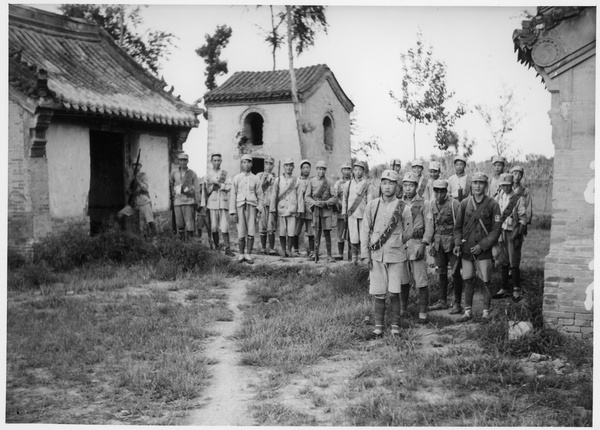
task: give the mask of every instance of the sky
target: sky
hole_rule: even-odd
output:
[[[473,107],[478,104],[497,106],[501,94],[508,90],[515,94],[514,110],[519,121],[509,138],[514,150],[520,152],[519,159],[530,153],[554,156],[549,115],[550,95],[535,71],[517,62],[511,37],[514,29],[520,29],[525,10],[536,12],[532,7],[452,6],[367,6],[329,5],[325,10],[329,25],[327,34],[318,34],[314,46],[295,59],[295,68],[325,63],[331,69],[344,91],[353,102],[358,131],[353,138],[353,144],[374,137],[378,138],[383,152],[369,156],[370,163],[377,164],[398,157],[405,163],[413,159],[412,126],[398,121],[399,111],[388,92],[400,93],[402,74],[401,54],[415,45],[418,31],[422,32],[424,41],[432,46],[434,57],[447,65],[447,87],[455,93],[453,100],[462,102],[467,108],[467,114],[458,121],[455,128],[461,138],[465,135],[476,142],[472,159],[476,161],[489,160],[494,153],[490,131]],[[273,68],[270,48],[264,40],[263,32],[270,27],[269,6],[239,5],[167,5],[153,4],[143,8],[144,26],[171,32],[177,36],[176,47],[162,66],[161,73],[168,84],[175,87],[174,93],[190,104],[205,95],[205,63],[194,51],[205,43],[205,34],[213,34],[218,25],[228,24],[233,30],[229,44],[222,52],[221,59],[228,61],[229,74],[217,78],[217,85],[221,84],[236,71],[265,71]],[[190,155],[190,167],[202,175],[206,172],[207,122],[200,116],[200,127],[191,131],[183,149]],[[439,154],[434,141],[435,126],[418,125],[416,130],[417,156],[428,159],[431,154]],[[288,64],[286,47],[277,53],[277,69],[285,69]],[[54,5],[40,6],[47,10],[56,10]],[[283,6],[277,5],[275,11],[282,10]]]

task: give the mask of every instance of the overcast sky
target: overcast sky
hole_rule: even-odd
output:
[[[329,24],[328,33],[317,36],[315,45],[295,60],[296,68],[326,63],[354,104],[359,133],[352,138],[358,141],[378,136],[384,152],[370,157],[372,163],[386,162],[394,156],[408,163],[413,157],[412,126],[398,122],[398,109],[389,95],[390,90],[399,93],[402,75],[400,55],[416,44],[416,31],[421,30],[425,41],[433,46],[434,57],[447,64],[447,85],[455,94],[455,99],[467,105],[469,113],[459,120],[455,128],[461,137],[466,134],[477,142],[473,158],[478,161],[490,158],[494,153],[489,132],[478,114],[470,111],[475,104],[497,105],[505,88],[514,91],[516,111],[520,121],[511,136],[513,148],[521,150],[521,159],[528,153],[554,155],[549,116],[550,96],[536,72],[517,62],[512,42],[512,31],[521,27],[525,9],[534,12],[534,7],[473,7],[343,6],[329,5],[325,12]],[[143,9],[144,25],[174,33],[178,37],[177,46],[161,69],[165,79],[186,102],[193,102],[205,93],[204,61],[194,51],[205,42],[205,33],[212,34],[218,25],[227,24],[234,30],[229,43],[221,58],[228,61],[229,75],[216,78],[219,85],[236,71],[272,70],[271,48],[263,41],[262,30],[270,27],[270,8],[253,6],[187,5],[169,6],[154,4]],[[183,149],[190,154],[190,166],[202,175],[206,170],[206,122],[202,117],[200,127],[192,131]],[[439,153],[434,146],[434,127],[418,125],[417,130],[417,156],[426,158],[433,153]],[[284,48],[277,54],[277,69],[286,69],[288,52]]]

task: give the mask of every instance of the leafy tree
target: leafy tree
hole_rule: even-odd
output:
[[[232,32],[231,26],[221,25],[216,28],[214,35],[205,34],[206,43],[195,51],[196,53],[203,58],[206,64],[205,77],[206,75],[205,85],[209,91],[216,88],[215,76],[219,76],[228,73],[228,66],[226,61],[220,59],[221,51],[228,45]]]
[[[447,102],[454,96],[454,92],[449,92],[446,87],[446,64],[433,58],[432,46],[425,46],[420,30],[417,35],[416,47],[410,49],[405,53],[401,55],[403,73],[402,82],[402,93],[399,98],[390,90],[390,95],[400,108],[401,114],[398,118],[401,122],[407,122],[413,125],[413,137],[414,155],[416,159],[416,124],[437,124],[436,141],[438,146],[442,151],[453,145],[456,135],[452,130],[456,120],[466,112],[461,104],[452,112],[446,106]]]
[[[491,144],[498,155],[506,155],[511,154],[518,157],[520,150],[512,150],[510,136],[516,125],[520,122],[521,118],[517,116],[514,106],[514,95],[513,90],[505,87],[502,94],[499,97],[497,104],[491,105],[475,105],[475,109],[482,117],[491,135]]]
[[[261,29],[264,35],[266,43],[271,46],[272,52],[273,67],[273,71],[277,70],[276,69],[276,52],[283,44],[285,40],[285,35],[281,34],[279,30],[280,26],[285,22],[286,18],[286,13],[275,13],[272,5],[270,5],[271,24],[271,28],[268,30]]]
[[[158,30],[150,29],[143,33],[138,32],[137,28],[143,24],[141,13],[142,6],[116,5],[86,4],[61,4],[58,9],[66,16],[85,19],[90,22],[94,22],[106,30],[113,39],[138,63],[156,76],[161,68],[160,62],[168,57],[169,52],[174,46],[175,34]]]

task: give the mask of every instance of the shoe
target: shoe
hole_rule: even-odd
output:
[[[276,255],[278,255],[282,258],[288,258],[289,256],[285,251],[281,251]]]
[[[279,253],[273,249],[271,249],[268,251],[268,255],[272,256],[276,256],[280,254]]]
[[[448,306],[447,302],[440,300],[439,299],[436,303],[431,306],[428,307],[428,310],[431,311],[448,309],[449,306]]]
[[[490,311],[486,309],[483,310],[482,319],[487,322],[491,320],[491,318]]]
[[[294,250],[292,254],[293,257],[300,257],[302,256],[300,252],[298,251],[300,250]],[[308,252],[307,255],[308,257]]]
[[[238,262],[241,263],[245,261],[245,255],[243,254],[239,254],[238,258]]]
[[[511,294],[508,292],[502,289],[492,296],[492,299],[502,299],[506,298],[511,297]]]
[[[459,304],[455,302],[452,306],[451,311],[450,309],[449,314],[458,314],[463,313],[463,309],[460,304]]]
[[[244,255],[245,261],[249,264],[253,264],[254,262],[250,254],[246,254]]]
[[[268,251],[266,249],[262,249],[261,251],[261,255],[268,255]]]
[[[391,332],[390,332],[392,337],[400,337],[401,331],[400,332],[400,327],[396,325],[392,325],[391,328]]]
[[[334,263],[337,261],[330,255],[329,254],[326,258],[326,262],[329,263]]]
[[[227,248],[226,250],[225,248],[225,255],[231,257],[235,257],[235,255],[233,251],[232,252],[231,248]]]
[[[460,323],[467,322],[473,318],[473,315],[471,310],[466,310],[462,317],[457,321]]]
[[[379,329],[374,329],[370,334],[370,338],[373,339],[379,339],[383,337],[383,330]]]
[[[362,323],[366,325],[371,325],[372,323],[370,317],[370,315],[369,317],[368,315],[363,318]]]

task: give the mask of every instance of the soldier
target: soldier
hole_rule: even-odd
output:
[[[277,217],[277,222],[281,248],[280,256],[285,257],[292,256],[293,239],[296,231],[296,214],[304,212],[304,201],[302,192],[299,186],[299,180],[292,176],[294,165],[292,158],[283,160],[284,172],[282,176],[278,177],[275,181],[271,195],[270,209],[272,214]]]
[[[335,194],[338,200],[338,207],[341,209],[337,211],[337,225],[336,229],[337,233],[338,252],[339,256],[336,258],[343,261],[344,253],[344,244],[346,239],[345,234],[346,226],[346,222],[342,206],[344,190],[344,185],[348,183],[351,179],[352,167],[349,163],[344,163],[341,167],[342,178],[337,181],[334,185]]]
[[[170,185],[172,194],[176,225],[179,236],[182,240],[186,241],[193,236],[195,228],[195,217],[196,205],[201,203],[201,188],[196,173],[187,167],[189,159],[188,154],[182,153],[178,155],[179,165],[178,169],[172,171],[170,175]]]
[[[234,254],[230,247],[229,230],[229,194],[231,190],[231,181],[226,171],[220,168],[222,160],[220,152],[213,152],[211,155],[211,161],[213,168],[208,171],[206,176],[207,208],[209,209],[211,229],[214,245],[218,250],[219,242],[219,229],[222,234],[225,248],[225,254],[233,258]]]
[[[419,159],[416,159],[412,162],[411,171],[416,174],[418,178],[417,190],[417,194],[422,197],[425,191],[425,188],[427,184],[427,180],[422,174],[424,168],[423,161]]]
[[[391,332],[392,336],[400,336],[400,285],[408,282],[408,275],[404,270],[403,262],[407,259],[405,225],[405,218],[410,218],[410,212],[403,201],[396,197],[399,178],[398,174],[392,170],[384,170],[381,177],[380,191],[381,196],[367,203],[365,207],[362,227],[360,231],[361,257],[369,269],[369,294],[373,296],[373,308],[375,328],[371,335],[376,338],[383,336],[386,305],[386,296],[389,291],[390,298],[390,312]]]
[[[399,175],[400,175],[401,169],[401,160],[397,158],[393,158],[391,164],[391,169],[397,173]],[[401,186],[399,185],[395,188],[401,188]]]
[[[427,317],[429,294],[427,275],[426,249],[432,242],[434,231],[430,202],[425,200],[417,194],[418,177],[414,172],[409,172],[403,177],[404,202],[411,213],[411,217],[405,219],[405,224],[410,236],[406,243],[407,249],[407,259],[403,263],[407,273],[411,273],[416,287],[419,292],[419,323],[428,323]],[[406,279],[401,286],[400,305],[400,311],[403,316],[407,312],[410,284]]]
[[[365,207],[368,201],[373,199],[372,183],[363,176],[367,165],[362,161],[355,161],[353,171],[354,177],[344,189],[344,193],[342,203],[342,211],[347,220],[351,246],[352,248],[352,260],[354,264],[358,264],[360,249],[360,230]]]
[[[521,165],[517,165],[511,168],[511,173],[513,176],[513,189],[515,193],[522,193],[526,210],[527,225],[525,227],[523,234],[525,237],[527,234],[527,226],[531,224],[532,220],[533,210],[532,203],[532,199],[529,188],[523,186],[521,182],[523,178],[524,174],[524,169]]]
[[[264,158],[264,171],[259,173],[257,176],[261,185],[261,189],[263,194],[264,208],[263,212],[260,217],[259,224],[259,229],[262,255],[277,255],[274,249],[275,241],[276,219],[271,213],[270,208],[271,196],[273,189],[273,185],[275,180],[275,176],[272,172],[274,167],[274,158],[269,156]],[[267,235],[268,237],[269,250],[267,253]]]
[[[494,155],[491,160],[493,169],[493,174],[489,179],[487,191],[487,195],[491,197],[496,199],[501,191],[499,183],[500,181],[500,175],[503,174],[506,161],[505,157],[497,155]]]
[[[475,286],[475,278],[476,272],[480,274],[485,286],[483,292],[484,303],[483,320],[489,320],[491,300],[490,288],[492,269],[492,247],[497,241],[500,234],[502,224],[499,204],[493,199],[485,194],[488,178],[484,173],[478,172],[473,175],[472,190],[472,195],[462,201],[460,207],[457,218],[457,224],[461,238],[461,260],[465,294],[465,312],[459,322],[465,322],[473,318],[472,305]]]
[[[429,177],[427,181],[423,195],[423,197],[425,200],[433,202],[435,199],[433,188],[433,183],[439,179],[441,171],[440,167],[440,163],[436,161],[431,161],[429,167]]]
[[[472,180],[471,176],[465,173],[466,163],[466,158],[457,154],[454,159],[455,174],[448,179],[448,192],[450,196],[461,201],[470,195],[471,191],[471,186]]]
[[[331,238],[330,234],[332,227],[332,206],[337,204],[337,198],[329,180],[325,176],[327,166],[324,161],[317,162],[317,177],[310,179],[305,196],[305,203],[312,212],[313,216],[313,227],[322,231],[326,241],[327,262],[330,263],[335,261],[332,256]],[[318,243],[315,243],[314,253],[315,261],[317,261],[319,252]],[[314,230],[318,238],[319,231]]]
[[[230,207],[229,212],[237,226],[239,250],[240,254],[238,258],[239,263],[245,261],[251,264],[253,263],[252,254],[253,245],[256,232],[256,220],[263,211],[263,195],[260,182],[256,175],[251,173],[252,159],[251,155],[242,155],[241,160],[242,172],[236,175],[233,179],[231,191]]]
[[[133,179],[134,187],[135,207],[139,210],[140,218],[140,225],[145,225],[148,229],[148,237],[154,237],[157,235],[157,231],[152,208],[152,202],[150,197],[148,179],[146,173],[141,171],[142,165],[141,163],[133,163],[134,172],[138,172]]]
[[[303,201],[301,205],[299,204],[304,210],[297,213],[296,227],[296,231],[294,239],[294,252],[293,256],[300,257],[299,246],[299,237],[302,231],[304,225],[309,242],[309,246],[306,255],[309,259],[313,256],[314,248],[314,235],[312,223],[312,213],[306,204],[306,192],[310,179],[311,164],[309,160],[305,159],[300,163],[301,174],[298,180],[299,188]]]
[[[512,296],[513,301],[517,302],[521,300],[521,280],[520,271],[521,249],[525,231],[527,224],[527,216],[524,196],[521,189],[518,193],[513,190],[513,175],[509,174],[501,174],[499,184],[501,191],[496,199],[499,204],[502,215],[502,230],[498,242],[500,249],[499,260],[502,284],[501,288],[492,298],[497,299],[506,298]],[[509,288],[508,283],[510,270],[512,273],[513,289]]]
[[[452,273],[454,289],[454,302],[450,314],[458,314],[463,312],[461,307],[462,285],[462,279],[460,273],[460,251],[461,239],[458,233],[456,223],[457,214],[460,208],[460,203],[456,200],[449,197],[447,191],[448,181],[437,179],[432,186],[435,198],[431,205],[434,227],[434,240],[429,252],[434,258],[435,266],[437,267],[440,291],[440,299],[433,305],[429,307],[429,311],[447,309],[448,273],[448,264],[452,269]]]

